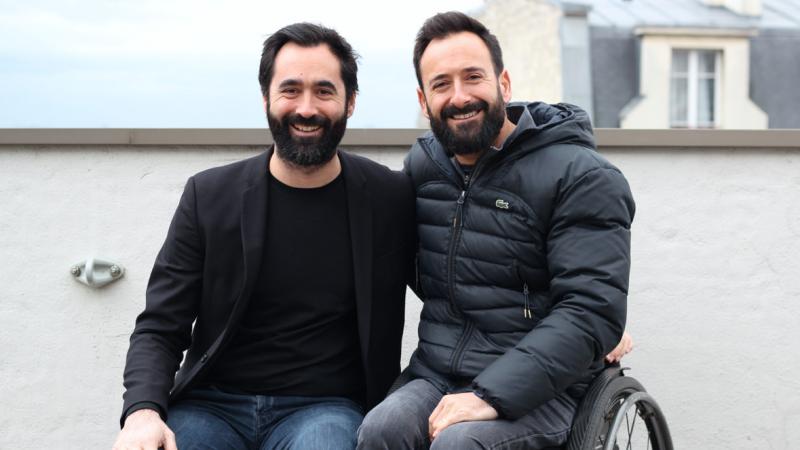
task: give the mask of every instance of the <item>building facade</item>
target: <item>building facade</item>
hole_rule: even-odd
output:
[[[800,128],[800,70],[800,0],[594,0],[574,1],[552,0],[490,0],[475,15],[498,35],[512,79],[515,100],[564,101],[577,104],[590,111],[596,126],[630,128],[708,128],[733,129]]]

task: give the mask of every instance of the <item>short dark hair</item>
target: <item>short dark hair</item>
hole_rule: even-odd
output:
[[[290,42],[297,44],[303,47],[311,47],[326,44],[339,61],[341,76],[345,86],[346,100],[350,101],[358,91],[357,70],[357,63],[358,55],[347,41],[334,30],[320,25],[303,22],[289,25],[277,31],[264,41],[259,70],[258,78],[263,96],[268,98],[269,88],[274,72],[274,61],[277,54],[284,45]]]
[[[475,34],[485,43],[489,50],[496,75],[500,74],[504,68],[501,49],[497,38],[479,21],[461,12],[451,11],[437,14],[427,19],[417,34],[414,50],[413,61],[416,75],[420,88],[423,88],[420,69],[420,61],[423,53],[432,40],[444,38],[452,34],[462,32],[470,32]]]

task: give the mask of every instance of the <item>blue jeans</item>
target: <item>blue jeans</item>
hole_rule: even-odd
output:
[[[271,450],[275,449],[312,450],[328,450],[355,449],[356,431],[363,418],[362,407],[347,398],[331,397],[271,396],[235,394],[209,387],[193,389],[169,408],[167,424],[175,434],[178,450],[205,449],[248,449]]]
[[[562,446],[566,441],[577,406],[577,400],[564,393],[537,408],[527,415],[515,420],[497,420],[462,422],[447,427],[431,442],[428,437],[428,418],[443,396],[455,390],[456,386],[448,386],[443,389],[423,379],[414,379],[390,395],[380,404],[369,412],[358,431],[358,449],[371,450],[527,450]]]

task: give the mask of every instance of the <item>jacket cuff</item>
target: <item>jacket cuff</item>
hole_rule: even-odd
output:
[[[471,386],[472,391],[476,396],[484,401],[494,408],[498,414],[498,418],[507,418],[508,416],[504,410],[499,406],[497,400],[490,395],[486,389],[474,382],[473,382]]]
[[[167,420],[166,413],[157,403],[146,401],[142,401],[133,404],[123,413],[120,424],[121,428],[124,427],[125,421],[129,415],[136,411],[143,409],[151,409],[156,411],[164,422]]]

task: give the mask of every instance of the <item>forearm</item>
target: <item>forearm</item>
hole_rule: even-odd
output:
[[[621,335],[624,315],[606,323],[607,318],[580,319],[588,313],[575,314],[570,308],[556,308],[516,345],[486,368],[474,379],[473,388],[504,417],[513,419],[521,416],[559,395],[576,382],[586,377],[593,364],[605,355],[601,350],[602,346],[598,339],[598,335],[604,335],[603,341],[613,341],[617,326]]]

